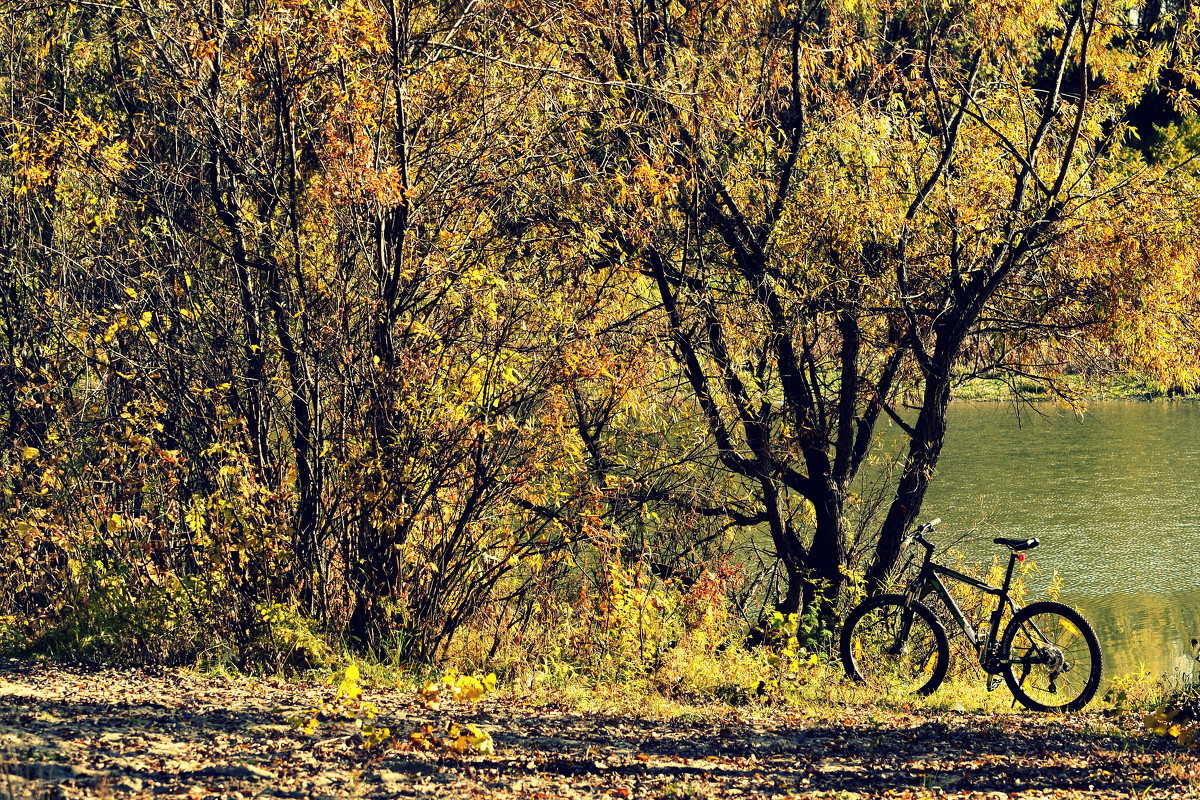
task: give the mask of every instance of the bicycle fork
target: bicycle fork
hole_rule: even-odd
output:
[[[911,606],[912,600],[910,597],[903,608],[900,620],[900,625],[892,644],[887,651],[888,655],[895,656],[903,655],[908,644],[908,640],[912,625],[914,614]]]

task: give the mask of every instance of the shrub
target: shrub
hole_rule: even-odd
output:
[[[1176,685],[1168,688],[1164,699],[1156,709],[1143,718],[1143,723],[1147,730],[1156,734],[1172,737],[1182,746],[1193,749],[1200,745],[1200,642],[1196,639],[1191,639],[1191,657],[1194,663],[1191,671],[1181,676]]]

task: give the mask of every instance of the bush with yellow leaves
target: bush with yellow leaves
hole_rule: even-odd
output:
[[[374,725],[371,721],[378,715],[378,708],[364,699],[364,689],[359,685],[360,675],[358,667],[352,663],[342,674],[334,698],[311,709],[306,714],[293,716],[287,720],[295,729],[311,735],[316,731],[322,720],[330,721],[335,729],[343,725],[355,728],[357,736],[367,749],[376,748],[391,739],[392,735],[389,728]],[[332,676],[326,685],[332,685],[336,677]]]
[[[1143,723],[1148,732],[1172,737],[1182,746],[1193,749],[1200,745],[1200,673],[1193,672],[1170,696],[1164,703],[1143,718]],[[1200,641],[1191,639],[1192,659],[1200,666]]]
[[[1176,707],[1164,705],[1144,717],[1143,722],[1147,730],[1153,733],[1172,737],[1182,746],[1194,750],[1200,741],[1200,703],[1194,702]]]
[[[475,675],[460,675],[456,669],[450,667],[439,681],[430,683],[421,690],[421,698],[432,707],[437,708],[439,703],[446,701],[457,702],[467,701],[472,702],[477,701],[495,690],[497,677],[494,672],[482,677]]]
[[[426,724],[409,735],[409,744],[419,750],[448,749],[462,754],[473,753],[485,755],[495,754],[495,747],[491,735],[474,724],[460,725],[452,720],[447,720],[444,726],[444,732],[439,732],[433,724]],[[440,680],[427,684],[420,692],[420,697],[430,709],[440,710],[445,702],[477,702],[495,690],[497,678],[493,672],[485,676],[459,674],[456,669],[451,668],[445,672]]]
[[[410,733],[409,742],[414,748],[422,750],[443,749],[450,749],[462,754],[472,752],[484,755],[491,755],[495,753],[494,741],[489,733],[472,724],[461,726],[451,721],[446,727],[444,734],[437,732],[432,724],[424,724],[420,730]]]

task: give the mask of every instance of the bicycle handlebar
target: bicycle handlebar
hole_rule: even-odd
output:
[[[917,527],[915,531],[903,540],[901,544],[901,549],[905,548],[914,541],[916,541],[932,550],[933,545],[923,538],[923,534],[930,532],[942,521],[939,517]]]

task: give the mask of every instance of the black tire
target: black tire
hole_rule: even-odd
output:
[[[947,672],[949,659],[949,645],[944,629],[930,610],[919,602],[913,601],[907,635],[900,641],[905,623],[905,601],[902,595],[886,594],[867,599],[851,611],[842,629],[840,651],[844,668],[851,679],[886,691],[894,688],[907,694],[929,695],[941,684]]]
[[[1022,609],[1013,617],[1003,635],[999,651],[1004,679],[1017,700],[1028,709],[1043,712],[1079,712],[1093,697],[1101,684],[1103,669],[1103,656],[1096,634],[1089,623],[1074,609],[1057,602],[1037,602]]]

